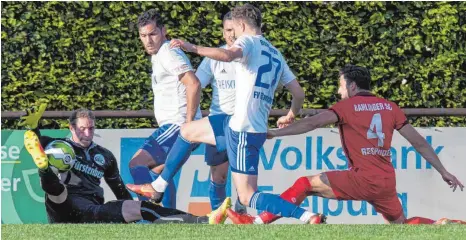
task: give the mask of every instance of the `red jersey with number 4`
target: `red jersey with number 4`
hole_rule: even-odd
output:
[[[398,130],[408,123],[406,116],[396,104],[382,98],[377,97],[370,93],[362,92],[353,97],[340,101],[329,109],[334,111],[338,117],[338,121],[341,140],[350,168],[358,169],[368,171],[375,174],[394,174],[394,169],[391,163],[391,153],[390,149],[394,129]]]

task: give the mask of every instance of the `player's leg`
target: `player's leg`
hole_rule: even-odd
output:
[[[213,116],[209,117],[205,117],[199,120],[190,122],[183,125],[180,132],[180,136],[186,140],[193,143],[204,143],[212,145],[216,145],[216,141],[214,133],[214,130],[211,125],[209,118],[215,117]]]
[[[209,123],[208,118],[204,118],[202,119],[184,124],[180,131],[180,133],[173,146],[168,154],[165,167],[158,179],[152,183],[152,187],[156,190],[156,194],[154,196],[154,200],[157,202],[167,187],[167,181],[171,180],[187,160],[192,151],[198,145],[195,143],[204,142],[210,144],[215,144],[215,140],[214,135]]]
[[[121,211],[124,218],[126,222],[133,222],[141,220],[145,220],[150,222],[159,223],[208,223],[208,217],[204,216],[201,217],[192,215],[188,213],[176,209],[166,208],[156,204],[146,201],[134,201],[128,200],[123,202]]]
[[[434,222],[434,220],[423,218],[417,217],[411,218],[407,220],[405,216],[400,202],[397,196],[396,189],[391,195],[386,197],[371,201],[367,201],[372,205],[373,205],[375,209],[378,213],[381,213],[387,223],[392,224],[405,224],[403,223],[410,224],[430,224]]]
[[[37,135],[33,131],[27,130],[24,135],[24,145],[38,168],[38,173],[40,178],[41,184],[40,184],[43,190],[46,194],[46,201],[45,202],[48,219],[50,223],[63,223],[70,222],[69,212],[70,206],[68,200],[68,193],[66,187],[60,181],[57,175],[48,164],[48,159],[40,143]]]
[[[226,182],[228,173],[228,169],[229,165],[227,161],[226,152],[218,152],[215,146],[207,144],[205,146],[205,160],[206,164],[210,166],[210,173],[209,196],[211,205],[211,209],[214,210],[218,208],[226,198]]]
[[[406,219],[404,212],[396,191],[396,180],[395,176],[388,178],[382,179],[384,187],[381,192],[377,194],[377,198],[375,200],[367,201],[374,207],[377,212],[381,213],[386,222],[390,224],[411,224],[415,225],[420,224],[431,224],[435,223],[435,220],[422,217],[414,217]]]
[[[348,200],[360,197],[357,193],[357,188],[361,185],[356,181],[354,179],[353,175],[354,171],[334,171],[326,172],[311,176],[305,177],[300,177],[293,185],[280,195],[283,199],[296,205],[300,205],[306,196],[314,195],[332,199],[346,199]],[[248,218],[239,216],[233,212],[229,211],[228,216],[234,221],[236,220],[240,222],[249,221],[253,220],[254,222],[267,224],[276,220],[281,217],[276,215],[267,211],[263,212],[254,219],[251,217]]]
[[[299,206],[304,200],[307,196],[316,195],[327,198],[331,199],[335,199],[336,197],[331,187],[328,179],[326,173],[321,173],[316,175],[310,176],[301,177],[295,181],[295,183],[281,194],[280,197],[287,201]],[[277,216],[269,212],[265,211],[256,217],[255,222],[267,224],[272,222],[280,218],[280,216]]]
[[[410,224],[414,225],[421,224],[434,224],[438,225],[453,224],[461,224],[466,225],[466,221],[450,219],[446,218],[441,218],[437,220],[421,217],[411,217],[413,218],[406,219],[404,222],[404,224]]]
[[[130,190],[139,194],[144,194],[150,196],[156,203],[160,202],[168,185],[167,181],[172,179],[189,157],[191,151],[195,149],[198,145],[197,143],[201,142],[213,145],[216,145],[216,138],[209,118],[204,118],[200,120],[191,122],[184,124],[176,141],[168,154],[165,167],[160,176],[156,181],[152,182],[150,186],[142,185],[132,185],[128,184],[127,186]],[[219,120],[226,119],[226,117],[223,117]]]
[[[174,175],[178,172],[182,165],[186,162],[190,155],[192,150],[197,147],[196,143],[206,143],[212,145],[216,145],[214,132],[210,124],[208,116],[199,120],[190,122],[183,125],[180,131],[179,135],[167,157],[166,165],[164,169],[161,174],[162,179],[157,183],[154,183],[153,186],[157,191],[161,192],[165,191],[164,184],[162,180],[167,180],[172,179]]]
[[[129,163],[130,172],[133,178],[135,184],[147,184],[152,182],[158,178],[158,172],[160,172],[166,159],[167,153],[167,149],[169,149],[178,136],[180,127],[172,124],[168,124],[160,127],[149,137],[148,137],[143,145],[135,154]],[[168,190],[166,196],[164,196],[163,201],[164,206],[169,207],[176,207],[176,189],[173,180],[168,183]],[[148,198],[146,197],[139,196],[140,200],[145,200]]]
[[[293,217],[301,220],[307,222],[317,217],[319,217],[303,209],[288,202],[276,195],[261,192],[257,191],[257,181],[259,154],[259,150],[265,141],[266,133],[255,133],[237,132],[228,128],[227,133],[227,145],[228,155],[233,181],[238,192],[241,203],[255,209],[267,211],[276,214],[280,214],[285,217]]]
[[[80,223],[129,223],[143,220],[155,223],[209,223],[209,217],[205,216],[196,216],[176,209],[166,208],[148,201],[119,200],[115,201],[111,201],[104,204],[97,204],[94,202],[81,198],[73,198],[73,206],[81,214]]]
[[[177,191],[174,180],[172,179],[169,183],[166,190],[161,202],[164,207],[171,208],[176,208],[176,195]],[[165,164],[153,168],[150,172],[149,172],[153,181],[154,181],[159,177],[161,172],[163,171]]]
[[[41,183],[41,186],[45,193],[45,202],[47,215],[49,223],[69,223],[74,221],[71,210],[71,205],[68,198],[68,192],[66,187],[60,181],[58,177],[54,171],[49,167],[45,169],[39,169],[39,175]]]

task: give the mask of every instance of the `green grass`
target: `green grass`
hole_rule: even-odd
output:
[[[179,225],[171,224],[167,225],[149,224],[130,224],[126,225],[116,224],[39,224],[8,225],[2,224],[2,239],[13,239],[17,240],[32,239],[74,239],[81,240],[90,239],[94,240],[107,239],[223,239],[243,240],[248,239],[306,239],[310,240],[319,239],[393,239],[466,239],[466,225],[445,225],[441,226],[425,225],[315,225],[200,225]]]

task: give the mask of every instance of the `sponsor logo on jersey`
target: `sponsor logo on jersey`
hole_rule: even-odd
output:
[[[104,174],[102,171],[100,171],[96,168],[91,167],[87,165],[83,164],[78,161],[78,162],[75,163],[73,167],[75,170],[79,171],[97,178],[102,178]]]
[[[103,166],[105,163],[105,159],[103,155],[101,154],[96,154],[94,157],[94,162],[101,166]]]

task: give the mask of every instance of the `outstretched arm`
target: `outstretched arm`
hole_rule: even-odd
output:
[[[302,107],[304,101],[305,95],[304,91],[297,80],[295,79],[293,80],[284,86],[290,91],[290,92],[292,96],[292,102],[291,107],[287,115],[285,116],[280,117],[277,122],[277,126],[280,128],[286,127],[294,121],[296,117],[299,113]]]
[[[311,117],[302,119],[291,124],[287,127],[275,130],[268,130],[268,138],[283,136],[294,135],[302,134],[327,125],[338,122],[338,117],[333,111],[329,110],[324,112],[323,112]]]
[[[49,143],[55,139],[47,136],[42,136],[39,129],[40,124],[39,123],[40,120],[47,107],[47,103],[42,103],[36,111],[34,111],[35,107],[26,110],[27,115],[21,117],[21,122],[17,125],[19,126],[23,126],[31,130],[39,137],[41,145],[45,148],[48,144]]]
[[[227,49],[217,48],[205,47],[196,45],[177,39],[173,39],[170,43],[170,48],[175,48],[179,47],[188,52],[192,52],[197,54],[203,56],[219,61],[230,62],[234,60],[243,56],[243,52],[241,48],[233,47]]]
[[[125,187],[125,185],[119,173],[119,168],[118,170],[117,162],[113,154],[111,153],[106,154],[110,157],[110,162],[111,160],[110,166],[105,170],[104,175],[104,179],[118,200],[130,200],[133,198]]]
[[[454,192],[458,186],[463,192],[464,185],[453,175],[448,172],[443,165],[432,147],[428,143],[410,124],[407,124],[398,130],[401,135],[410,142],[410,143],[421,155],[428,162],[440,173],[444,181],[448,183]]]

